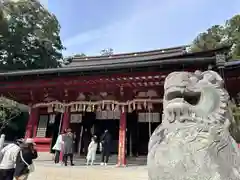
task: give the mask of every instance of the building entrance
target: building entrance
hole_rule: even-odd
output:
[[[142,112],[144,113],[138,113],[137,118],[137,138],[138,140],[135,148],[137,149],[137,155],[147,155],[148,151],[148,143],[151,135],[154,131],[161,123],[161,118],[160,113],[148,113]]]
[[[99,120],[99,119],[95,121],[94,128],[94,133],[98,138],[100,141],[100,138],[106,129],[108,130],[111,135],[112,139],[112,147],[111,151],[113,154],[117,154],[118,153],[118,149],[119,133],[119,120],[111,119]]]

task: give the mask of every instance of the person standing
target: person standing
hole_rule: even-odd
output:
[[[101,163],[101,165],[107,165],[109,158],[111,150],[111,134],[107,131],[109,130],[105,130],[105,131],[101,138],[100,139],[100,144],[102,156]]]
[[[63,146],[63,161],[65,165],[66,166],[67,166],[68,156],[70,159],[71,166],[75,165],[73,163],[73,140],[74,142],[73,138],[73,134],[70,128],[66,130],[66,135],[65,133],[62,137],[63,143],[64,141]]]
[[[17,156],[20,150],[20,146],[23,140],[16,140],[16,142],[9,144],[3,148],[0,152],[0,158],[1,156],[0,163],[0,179],[3,180],[12,180],[14,175],[15,167]]]
[[[0,139],[0,152],[2,148],[3,148],[5,139],[5,134],[1,134]]]
[[[25,142],[20,150],[20,151],[17,156],[16,163],[16,167],[15,169],[14,176],[16,180],[27,180],[30,173],[34,171],[34,169],[33,160],[37,158],[38,156],[38,154],[35,148],[35,144],[36,145],[33,140],[34,139],[29,138],[25,140]]]
[[[84,129],[83,138],[83,142],[84,148],[83,146],[84,150],[84,156],[87,156],[88,151],[88,147],[91,141],[91,136],[92,136],[88,128],[86,128]]]
[[[63,132],[63,134],[59,134],[56,141],[55,145],[53,147],[54,152],[55,150],[55,155],[54,160],[55,164],[58,164],[60,159],[60,153],[62,149],[63,143],[64,143],[63,140],[62,136],[64,136],[62,135],[66,132]]]
[[[88,166],[91,160],[91,165],[93,165],[96,158],[96,153],[98,144],[97,141],[97,136],[93,136],[91,141],[88,147],[87,159],[87,164]]]

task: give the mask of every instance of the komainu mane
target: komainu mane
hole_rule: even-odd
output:
[[[149,180],[240,180],[240,155],[235,141],[230,134],[229,128],[233,120],[228,106],[229,96],[223,85],[224,83],[219,74],[213,71],[207,71],[203,72],[197,71],[195,73],[185,72],[174,72],[168,75],[165,81],[164,87],[163,114],[163,122],[155,131],[150,139],[149,145],[148,164]]]

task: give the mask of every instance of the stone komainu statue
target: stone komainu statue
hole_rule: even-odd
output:
[[[207,71],[203,72],[197,71],[195,73],[185,72],[174,72],[168,75],[165,81],[164,87],[163,112],[163,122],[155,131],[152,135],[149,142],[148,167],[149,180],[240,180],[240,152],[235,141],[230,134],[230,127],[233,120],[228,106],[229,96],[223,85],[223,81],[219,74],[213,71]]]

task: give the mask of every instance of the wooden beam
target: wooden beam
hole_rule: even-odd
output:
[[[45,79],[33,80],[21,82],[22,81],[8,82],[0,82],[4,85],[0,88],[7,89],[5,88],[9,89],[30,88],[49,87],[64,86],[87,85],[92,85],[96,84],[109,83],[113,84],[116,83],[120,83],[120,84],[128,82],[129,83],[135,81],[146,81],[146,78],[150,80],[151,79],[160,79],[165,77],[164,73],[158,72],[147,72],[145,73],[131,73],[107,76],[87,76],[83,77],[79,76],[65,77],[57,77],[50,79]]]

